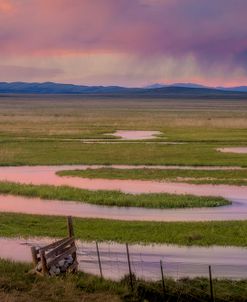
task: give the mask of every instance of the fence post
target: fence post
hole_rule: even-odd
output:
[[[38,263],[37,251],[35,247],[31,247],[32,260],[33,262],[34,267],[35,267],[39,264]]]
[[[67,219],[67,223],[68,235],[70,238],[74,237],[74,230],[72,216],[68,216]],[[75,251],[72,255],[73,259],[73,261],[77,263],[75,269],[74,267],[73,272],[77,272],[78,269],[77,254]],[[75,240],[73,243],[74,247],[75,245]]]
[[[96,242],[96,247],[98,259],[98,261],[100,273],[101,278],[103,278],[102,267],[101,262],[99,249],[97,240]]]
[[[68,233],[69,237],[74,237],[74,231],[72,218],[73,217],[69,216],[67,218],[67,223]]]
[[[129,273],[130,279],[131,290],[133,291],[133,277],[131,267],[130,259],[129,248],[128,243],[126,243],[127,258],[128,262]]]
[[[215,302],[214,295],[213,286],[212,273],[211,269],[211,265],[209,265],[209,276],[210,286],[210,290],[211,302]]]
[[[48,274],[48,272],[46,260],[45,255],[45,251],[41,250],[40,251],[41,263],[42,267],[42,271],[43,275],[44,275]]]
[[[161,270],[162,284],[164,297],[164,299],[166,294],[165,287],[164,275],[163,268],[163,264],[161,259],[160,261],[160,268]]]

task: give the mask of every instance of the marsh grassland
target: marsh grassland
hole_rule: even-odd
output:
[[[196,100],[176,99],[149,99],[114,97],[56,96],[1,96],[0,101],[0,165],[72,164],[133,164],[204,165],[247,166],[247,157],[242,154],[219,153],[215,148],[231,146],[245,146],[247,138],[247,103],[243,100],[201,99]],[[83,144],[79,139],[108,139],[115,140],[117,138],[108,134],[120,129],[129,130],[148,130],[161,131],[162,135],[156,138],[155,141],[174,142],[183,142],[186,144],[170,145],[132,143],[102,144]]]
[[[95,169],[62,171],[58,173],[59,177],[96,178],[181,182],[196,184],[225,184],[246,186],[247,182],[247,170],[237,168],[247,166],[247,154],[219,153],[218,148],[247,146],[247,100],[207,98],[188,100],[189,99],[148,98],[104,96],[48,95],[38,96],[26,95],[0,95],[0,166],[88,164],[111,165],[166,165],[199,167],[199,170],[162,169],[119,169],[108,167]],[[64,301],[145,301],[160,301],[162,295],[160,283],[137,281],[134,293],[130,293],[127,281],[115,282],[104,280],[81,273],[76,276],[67,276],[59,278],[41,279],[27,273],[31,265],[0,260],[0,300],[7,301]],[[158,243],[205,246],[230,246],[247,247],[247,221],[175,222],[129,221],[96,219],[92,217],[87,219],[75,218],[76,238],[89,241],[107,241],[151,244]],[[144,194],[136,195],[115,191],[93,191],[65,186],[36,185],[6,182],[2,181],[0,185],[0,194],[21,195],[29,198],[31,207],[33,197],[58,200],[84,202],[106,206],[162,208],[205,207],[228,206],[231,202],[220,197],[204,197],[188,195],[164,194]],[[0,213],[0,237],[27,237],[34,236],[63,237],[66,233],[65,217]],[[166,289],[171,301],[200,301],[209,301],[209,281],[201,279],[185,279],[180,281],[166,280]],[[246,281],[237,282],[223,280],[214,282],[218,301],[246,301]],[[122,141],[110,134],[118,130],[145,130],[160,131],[161,135],[146,141]],[[233,168],[232,170],[200,170],[201,166],[213,166]]]
[[[86,241],[104,241],[124,243],[126,242],[133,243],[140,243],[149,244],[149,243],[186,245],[209,246],[217,245],[224,246],[232,246],[247,247],[247,239],[245,235],[247,230],[247,221],[205,222],[161,222],[123,221],[99,219],[86,219],[74,218],[75,229],[77,238]],[[17,235],[23,237],[35,236],[46,237],[62,237],[66,236],[67,229],[64,217],[41,216],[21,214],[0,213],[0,237],[16,237]]]

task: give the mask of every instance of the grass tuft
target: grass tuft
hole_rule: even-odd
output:
[[[147,168],[141,169],[123,169],[109,168],[89,169],[91,168],[84,170],[69,170],[59,171],[56,173],[60,176],[68,176],[89,178],[93,179],[97,178],[108,179],[118,179],[141,180],[156,180],[160,181],[183,182],[197,184],[219,184],[242,185],[247,185],[247,170],[196,170],[169,169],[151,169]]]
[[[38,197],[42,199],[53,200],[75,201],[108,206],[131,207],[160,208],[182,208],[205,207],[214,207],[231,204],[230,202],[223,198],[219,197],[199,197],[191,195],[179,195],[160,193],[162,194],[140,194],[136,195],[123,193],[118,191],[102,191],[104,190],[96,191],[84,190],[67,186],[36,185],[29,185],[6,182],[0,182],[0,194],[10,194],[31,197]]]

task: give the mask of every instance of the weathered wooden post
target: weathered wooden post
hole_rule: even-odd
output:
[[[72,218],[71,216],[68,216],[67,219],[68,236],[70,237],[74,237],[74,230]]]
[[[42,274],[44,275],[48,274],[47,264],[45,256],[45,251],[41,250],[40,251],[41,262],[42,270]]]
[[[126,243],[127,258],[128,262],[129,273],[130,279],[130,283],[131,289],[133,292],[134,287],[133,286],[133,277],[131,267],[130,259],[129,250],[128,243]]]
[[[31,247],[32,260],[33,262],[34,267],[35,267],[39,264],[38,263],[37,251],[35,247]]]
[[[163,264],[161,259],[160,261],[160,268],[161,270],[162,284],[164,297],[164,299],[166,294],[165,287],[164,275],[163,268]]]
[[[96,246],[98,261],[100,273],[101,278],[103,278],[103,275],[101,262],[99,249],[97,240],[96,242]]]
[[[73,221],[71,216],[68,216],[67,219],[67,223],[68,235],[70,238],[74,237],[74,230]],[[72,255],[74,263],[77,263],[77,264],[74,269],[75,273],[78,269],[78,268],[77,255],[75,251]],[[73,241],[72,245],[75,246],[75,242]]]
[[[210,290],[211,302],[215,302],[214,294],[213,285],[212,275],[211,266],[209,266],[209,276],[210,286]]]

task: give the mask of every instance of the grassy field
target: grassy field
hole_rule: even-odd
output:
[[[122,301],[130,302],[147,301],[152,302],[163,301],[164,297],[161,282],[146,282],[139,280],[134,281],[134,290],[132,293],[129,287],[128,277],[119,282],[115,282],[101,279],[87,274],[81,273],[60,277],[41,278],[29,273],[32,265],[0,260],[0,269],[1,273],[0,284],[0,301],[16,302],[49,301],[54,302],[81,301],[94,302],[109,301],[113,302]],[[170,301],[179,301],[183,302],[194,301],[209,301],[210,295],[209,280],[197,278],[192,280],[187,279],[183,279],[176,282],[169,279],[165,279],[166,293],[166,298]],[[244,301],[247,294],[247,285],[245,281],[214,280],[214,286],[216,301],[231,301],[240,302]]]
[[[109,133],[117,129],[161,130],[164,134],[164,139],[168,140],[195,141],[201,141],[246,142],[247,136],[245,129],[247,125],[247,105],[245,100],[199,99],[192,100],[180,99],[160,99],[112,97],[95,97],[70,95],[66,96],[61,95],[55,96],[31,96],[13,95],[13,96],[0,96],[0,114],[1,118],[0,129],[1,137],[10,138],[24,137],[36,139],[40,137],[59,138],[103,138],[105,133]]]
[[[86,219],[74,218],[74,225],[76,238],[88,241],[113,241],[123,243],[127,242],[132,243],[162,243],[184,245],[211,246],[213,245],[228,246],[238,246],[247,247],[247,240],[246,236],[247,228],[247,221],[233,221],[211,222],[139,222],[119,221],[99,219]],[[0,237],[14,237],[21,236],[26,237],[35,236],[64,237],[67,233],[66,219],[62,217],[41,216],[20,214],[0,213]]]
[[[112,206],[127,207],[163,208],[184,208],[207,207],[216,207],[230,204],[229,200],[219,197],[202,197],[190,195],[179,195],[162,193],[158,194],[140,194],[136,195],[124,193],[117,191],[95,191],[85,190],[64,186],[58,186],[60,187],[45,185],[25,185],[16,183],[0,182],[0,194],[8,194],[25,196],[30,197],[37,197],[49,200],[59,200],[83,202],[92,204]]]
[[[231,144],[209,143],[190,143],[182,145],[171,145],[145,144],[139,143],[133,144],[123,143],[115,144],[86,144],[76,141],[43,141],[32,139],[22,141],[15,139],[12,141],[4,141],[0,142],[0,165],[38,165],[85,164],[124,164],[177,165],[192,165],[197,166],[201,165],[238,166],[247,166],[247,156],[244,154],[234,154],[217,152],[215,148],[227,146]],[[240,142],[235,145],[240,147]]]
[[[2,96],[0,100],[0,165],[71,164],[85,163],[90,164],[147,164],[192,165],[234,165],[247,166],[247,156],[243,154],[231,154],[216,152],[217,147],[246,145],[247,140],[247,102],[243,100],[206,100],[146,99],[134,98],[130,99],[122,98],[75,96]],[[113,132],[118,129],[141,130],[157,130],[162,132],[163,136],[159,137],[156,141],[168,141],[187,142],[181,145],[135,144],[116,144],[112,145],[94,144],[86,144],[72,139],[84,138],[115,138],[104,134]],[[73,141],[63,141],[68,138]]]
[[[0,165],[103,164],[195,165],[247,166],[247,154],[218,153],[215,148],[233,146],[247,146],[247,100],[199,99],[189,100],[181,99],[105,97],[69,96],[16,96],[0,96]],[[103,280],[83,274],[58,278],[39,278],[25,273],[30,269],[29,265],[15,264],[0,260],[0,301],[16,302],[47,301],[144,301],[161,301],[161,283],[146,283],[137,281],[134,294],[131,295],[126,282],[118,283]],[[95,219],[82,219],[76,218],[74,222],[76,237],[85,240],[110,241],[136,243],[163,243],[185,245],[210,246],[214,245],[247,247],[247,221],[199,222],[171,222],[173,223],[115,221]],[[0,193],[5,193],[53,199],[84,201],[100,204],[128,206],[164,207],[205,205],[212,206],[227,202],[222,199],[218,199],[178,196],[163,194],[138,196],[138,202],[135,197],[117,192],[92,192],[64,187],[58,188],[47,186],[25,186],[17,184],[0,183]],[[13,237],[22,236],[26,237],[35,236],[63,237],[66,233],[66,222],[64,217],[39,216],[19,214],[0,213],[0,236]],[[216,172],[188,171],[121,171],[121,178],[162,179],[195,178],[194,182],[245,184],[245,172],[233,171]],[[186,280],[176,282],[166,279],[166,290],[170,301],[209,301],[208,280]],[[162,135],[153,141],[184,142],[178,145],[144,144],[140,142],[133,143],[99,144],[85,144],[77,139],[95,139],[116,140],[110,133],[118,130],[152,130],[161,131]],[[246,282],[215,281],[215,290],[217,294],[217,301],[246,301]],[[101,175],[107,177],[117,176],[118,171],[103,170],[83,173],[97,173],[89,177]]]
[[[147,169],[126,169],[104,168],[97,169],[75,170],[60,171],[56,173],[60,176],[69,176],[89,178],[94,179],[94,178],[111,179],[119,179],[142,180],[154,180],[163,181],[182,182],[198,184],[220,184],[243,185],[247,185],[247,170],[186,170],[176,169],[172,170]]]

